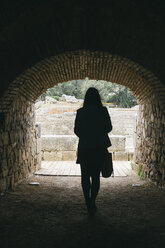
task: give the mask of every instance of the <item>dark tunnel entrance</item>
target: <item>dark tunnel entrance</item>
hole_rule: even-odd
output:
[[[1,141],[4,150],[2,160],[2,170],[4,175],[1,179],[1,190],[11,187],[21,179],[40,168],[41,158],[40,153],[38,153],[37,142],[38,132],[36,131],[35,122],[34,103],[37,98],[49,88],[61,82],[89,77],[89,79],[104,80],[124,85],[130,89],[140,104],[140,108],[138,118],[136,147],[135,151],[134,162],[146,176],[150,177],[159,184],[164,183],[164,153],[163,149],[165,140],[164,137],[164,116],[163,107],[164,101],[161,105],[161,99],[159,96],[159,91],[161,84],[154,75],[130,60],[117,56],[113,56],[107,53],[79,51],[77,52],[72,52],[49,58],[44,60],[22,74],[13,82],[1,101],[1,110],[6,113],[5,124],[5,129],[1,128]]]

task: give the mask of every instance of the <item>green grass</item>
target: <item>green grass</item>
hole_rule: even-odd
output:
[[[146,178],[146,177],[142,170],[142,166],[139,162],[138,166],[137,173],[140,179],[142,180]]]
[[[130,163],[132,170],[134,170],[134,163],[132,162]]]
[[[143,173],[142,166],[139,162],[138,164],[137,173],[140,179],[142,180],[146,178],[146,175]],[[130,164],[132,169],[133,171],[135,169],[135,165],[133,161],[132,160]]]

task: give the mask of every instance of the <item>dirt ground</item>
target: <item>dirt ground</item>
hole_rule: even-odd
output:
[[[13,192],[9,192],[0,197],[0,248],[19,247],[31,248],[36,247],[43,248],[55,247],[68,248],[95,247],[145,247],[156,248],[165,247],[165,190],[160,189],[147,180],[140,180],[134,172],[133,175],[128,177],[119,177],[107,179],[101,178],[101,187],[97,202],[98,210],[95,216],[92,218],[88,216],[84,202],[80,182],[80,177],[56,177],[32,176],[20,183]],[[30,186],[28,183],[35,180],[41,184],[38,186]],[[132,187],[136,183],[140,183],[140,187]]]

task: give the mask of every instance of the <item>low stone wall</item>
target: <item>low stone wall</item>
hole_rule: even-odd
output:
[[[78,138],[74,135],[43,135],[42,138],[42,149],[41,147],[42,153],[42,160],[54,161],[65,160],[76,160],[76,154],[78,142]],[[125,151],[125,140],[126,140],[125,136],[119,135],[110,135],[110,140],[111,138],[112,145],[109,149],[110,152],[112,152],[114,161],[115,160],[130,160],[132,154],[129,154],[129,153]]]
[[[111,119],[113,126],[112,132],[109,134],[114,135],[121,135],[125,136],[126,140],[125,145],[125,150],[129,153],[133,153],[135,148],[136,132],[136,122],[137,116],[139,109],[138,105],[136,108],[130,108],[126,109],[120,108],[109,108],[108,110],[111,117]]]
[[[36,120],[41,124],[43,137],[42,138],[43,145],[42,146],[42,160],[60,160],[71,159],[75,160],[76,149],[71,149],[73,150],[72,154],[70,149],[64,150],[60,148],[55,151],[49,145],[49,149],[44,148],[45,142],[45,137],[49,135],[49,137],[56,135],[56,140],[59,135],[65,137],[66,145],[68,142],[66,136],[67,135],[70,141],[70,137],[74,136],[74,125],[76,114],[76,109],[81,108],[80,103],[76,104],[70,104],[61,102],[58,102],[56,106],[48,105],[44,104],[40,104],[40,110],[39,107],[36,111]],[[136,119],[138,110],[138,106],[137,108],[126,109],[114,108],[109,108],[108,110],[111,117],[113,128],[112,132],[110,134],[113,140],[115,140],[113,143],[118,145],[115,145],[115,151],[113,154],[114,160],[132,160],[135,146],[136,133]],[[120,147],[123,142],[117,142],[119,137],[125,137],[124,147],[121,153]],[[59,115],[57,110],[64,111]],[[73,112],[64,112],[68,110]]]
[[[42,136],[42,149],[41,147],[42,155],[42,160],[54,161],[67,160],[75,160],[76,158],[76,153],[78,140],[76,136],[72,135],[46,135]]]
[[[41,136],[40,127],[35,125],[35,117],[34,104],[21,96],[21,97],[13,102],[13,105],[8,113],[6,113],[3,122],[0,127],[0,191],[4,191],[8,189],[12,189],[17,182],[39,169],[40,165],[41,157],[40,149],[41,151]]]

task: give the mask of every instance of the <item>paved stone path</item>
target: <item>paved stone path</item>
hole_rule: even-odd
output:
[[[42,165],[40,170],[35,173],[35,175],[50,176],[80,176],[80,166],[73,161],[42,161]],[[113,162],[114,170],[114,176],[117,177],[125,177],[132,174],[132,170],[131,168],[130,161],[115,161]]]

